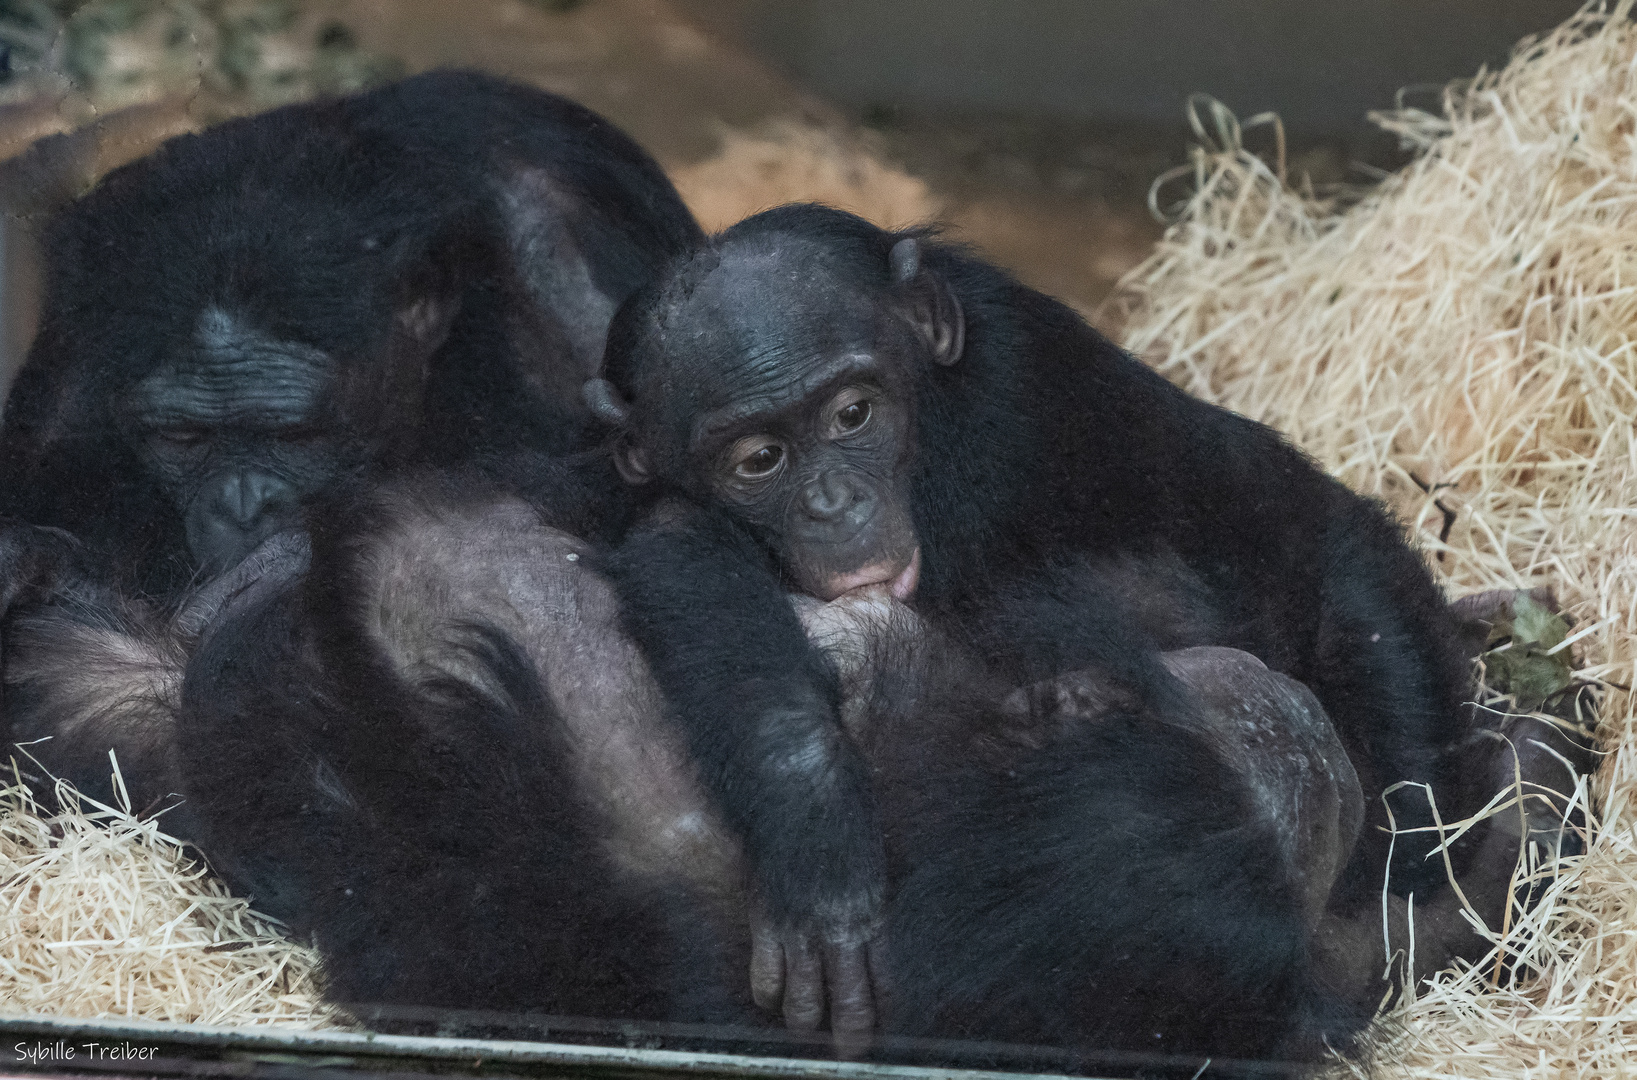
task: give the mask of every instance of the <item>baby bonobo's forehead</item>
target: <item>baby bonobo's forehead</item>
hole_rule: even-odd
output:
[[[825,368],[872,350],[876,314],[867,288],[818,246],[795,239],[756,237],[752,242],[724,245],[717,265],[696,286],[677,311],[666,336],[671,342],[685,342],[715,408],[727,398],[799,396]]]

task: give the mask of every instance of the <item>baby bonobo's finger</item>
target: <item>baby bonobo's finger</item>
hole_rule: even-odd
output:
[[[816,1030],[822,1020],[824,1004],[824,967],[822,954],[813,942],[805,938],[795,938],[784,943],[785,975],[783,999],[783,1011],[787,1026],[792,1029],[802,1031]]]
[[[874,998],[870,975],[866,943],[839,945],[826,945],[824,952],[825,975],[829,983],[831,1027],[836,1054],[843,1058],[856,1058],[869,1048],[875,1021]]]
[[[785,986],[785,957],[783,947],[770,926],[758,919],[752,925],[752,949],[750,975],[753,1000],[757,1006],[772,1011],[780,1010]]]

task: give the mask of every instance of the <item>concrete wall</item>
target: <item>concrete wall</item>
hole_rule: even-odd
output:
[[[1054,114],[1087,120],[1172,126],[1179,122],[1188,93],[1201,90],[1220,98],[1242,116],[1277,109],[1293,131],[1317,135],[1355,129],[1367,109],[1391,106],[1396,89],[1418,83],[1439,84],[1504,60],[1512,44],[1526,34],[1550,29],[1579,8],[1578,0],[1121,0],[699,0],[688,7],[762,53],[811,88],[846,104]]]

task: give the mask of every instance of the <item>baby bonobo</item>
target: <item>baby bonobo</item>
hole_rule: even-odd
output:
[[[1265,426],[1188,396],[1103,338],[1066,307],[926,232],[890,232],[823,206],[787,206],[755,216],[721,234],[623,305],[611,328],[604,377],[586,384],[587,404],[618,432],[613,447],[623,478],[651,495],[654,509],[609,561],[627,621],[686,734],[703,780],[739,835],[785,976],[780,984],[791,1021],[810,1024],[827,985],[832,1028],[868,1025],[872,1016],[867,957],[883,913],[884,862],[877,805],[859,749],[841,728],[834,675],[790,611],[787,588],[830,601],[860,588],[883,587],[1016,686],[1033,687],[1085,670],[1118,689],[1116,716],[1162,714],[1178,683],[1159,654],[1200,645],[1236,648],[1311,689],[1334,725],[1362,786],[1366,823],[1329,902],[1347,911],[1377,903],[1388,852],[1382,791],[1399,780],[1427,783],[1449,810],[1460,810],[1450,748],[1462,745],[1470,724],[1461,706],[1468,675],[1448,609],[1422,563],[1382,507],[1345,489]],[[1391,887],[1425,901],[1446,886],[1430,838],[1399,837]],[[1395,799],[1400,828],[1432,823],[1424,800]],[[1167,766],[1190,767],[1186,742]]]

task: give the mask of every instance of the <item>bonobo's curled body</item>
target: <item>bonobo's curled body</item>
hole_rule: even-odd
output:
[[[614,455],[623,476],[653,499],[650,517],[626,538],[608,564],[631,631],[676,715],[702,780],[743,844],[751,882],[774,927],[765,962],[795,972],[783,986],[810,1000],[822,955],[835,1026],[868,1018],[868,1010],[834,1005],[869,999],[862,958],[884,918],[882,829],[861,750],[843,735],[828,667],[788,608],[786,588],[827,599],[881,585],[1016,686],[1039,686],[1081,670],[1118,689],[1120,724],[1154,714],[1176,683],[1160,654],[1202,645],[1240,649],[1311,689],[1337,730],[1364,790],[1365,826],[1330,902],[1346,914],[1377,904],[1389,846],[1381,792],[1397,780],[1427,783],[1450,811],[1465,805],[1451,759],[1469,736],[1462,700],[1469,678],[1450,613],[1426,569],[1384,509],[1329,478],[1270,429],[1181,392],[1103,338],[1066,307],[925,232],[892,233],[827,207],[791,206],[762,213],[726,231],[627,301],[610,328],[605,377],[587,383],[587,401],[616,431]],[[1445,874],[1425,834],[1398,838],[1391,888],[1427,901]],[[1398,799],[1399,826],[1431,825],[1424,799]],[[1179,866],[1198,838],[1183,830],[1169,839]],[[1182,745],[1165,758],[1170,769],[1194,768]]]
[[[46,234],[45,301],[38,335],[6,403],[0,439],[0,739],[59,738],[35,751],[55,770],[83,781],[82,763],[100,770],[110,744],[63,737],[87,729],[84,715],[49,712],[74,696],[53,679],[93,637],[144,649],[190,589],[233,566],[270,535],[298,523],[301,500],[361,471],[533,450],[563,453],[583,444],[590,425],[580,386],[598,368],[608,321],[619,303],[701,234],[659,166],[604,119],[559,97],[475,73],[435,72],[350,98],[291,106],[169,141],[151,156],[116,171],[53,220]],[[17,607],[34,620],[26,653],[7,645]],[[79,657],[89,668],[127,662],[119,646]],[[41,604],[59,621],[39,621]]]
[[[742,851],[621,620],[613,591],[597,570],[599,521],[572,518],[464,480],[382,485],[317,529],[307,576],[282,576],[214,619],[186,672],[179,754],[189,829],[214,866],[258,905],[317,941],[331,997],[344,1002],[682,1020],[753,1021],[752,992],[815,1026],[826,1003],[802,992],[753,940],[774,930],[746,887]],[[1268,1052],[1308,1018],[1302,949],[1359,823],[1358,785],[1327,721],[1305,688],[1228,649],[1166,654],[1182,678],[1140,717],[1100,699],[1126,691],[1083,672],[1058,706],[1019,707],[1020,694],[884,596],[860,609],[798,601],[850,707],[845,737],[860,749],[886,830],[885,935],[866,961],[892,990],[880,1020],[886,1032],[1155,1051]],[[1247,717],[1264,722],[1261,736],[1235,746]],[[869,998],[835,1007],[875,1009]]]
[[[786,952],[746,873],[743,850],[621,617],[598,554],[620,523],[582,512],[597,479],[532,502],[464,476],[381,484],[316,516],[311,569],[300,542],[282,533],[229,597],[198,606],[205,624],[182,685],[178,758],[188,833],[237,890],[314,940],[324,956],[327,993],[388,1024],[438,1009],[526,1011],[646,1019],[760,1022],[753,1000],[779,1007],[800,1026],[817,1025],[827,1008],[812,968],[840,958]],[[886,994],[829,1003],[845,1047],[861,1053],[871,1023],[889,1035],[961,1037],[1108,1050],[1248,1056],[1310,1055],[1382,996],[1382,924],[1337,918],[1326,907],[1362,817],[1362,794],[1336,734],[1309,690],[1238,650],[1198,646],[1157,655],[1163,675],[1139,703],[1131,686],[1088,668],[1022,688],[878,587],[825,603],[797,596],[794,608],[825,669],[883,829],[883,909],[865,961]],[[1416,928],[1421,972],[1442,964],[1467,928],[1455,911],[1422,912]],[[1505,902],[1516,838],[1466,890],[1481,905]],[[1510,763],[1470,762],[1496,784],[1510,777]]]

